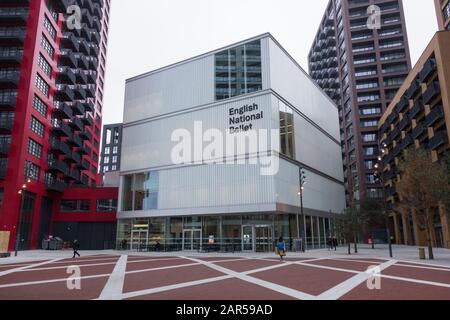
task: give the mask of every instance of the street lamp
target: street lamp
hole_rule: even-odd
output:
[[[18,192],[21,198],[20,205],[19,213],[19,217],[16,230],[15,251],[15,257],[19,256],[18,255],[19,248],[20,244],[21,232],[21,226],[23,217],[24,203],[25,190],[27,189],[27,184],[31,183],[31,179],[29,178],[28,177],[27,182],[28,183],[23,184],[21,189]]]
[[[307,182],[307,178],[305,170],[301,167],[299,169],[299,180],[300,190],[298,193],[299,197],[300,195],[301,216],[304,220],[305,222],[304,210],[303,203],[303,199],[304,187]],[[306,235],[303,229],[303,242],[302,251],[306,253]],[[300,238],[300,224],[298,215],[297,214],[297,218],[298,234]]]
[[[389,220],[387,203],[387,199],[385,187],[384,174],[384,170],[383,157],[386,153],[387,146],[386,143],[382,143],[381,148],[381,154],[378,158],[378,162],[375,166],[376,171],[375,172],[375,177],[376,175],[378,181],[382,184],[383,192],[384,210],[386,222],[386,229],[388,240],[389,250],[389,254],[392,259],[393,257],[392,241],[391,237],[389,224]]]

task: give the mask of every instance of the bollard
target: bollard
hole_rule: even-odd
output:
[[[425,248],[419,248],[419,257],[421,260],[425,260],[426,259],[425,252]]]

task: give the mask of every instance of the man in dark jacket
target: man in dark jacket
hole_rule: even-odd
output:
[[[76,256],[80,257],[80,253],[79,255],[78,251],[80,247],[80,245],[78,241],[79,240],[74,240],[73,244],[72,248],[73,246],[73,258],[77,257]]]

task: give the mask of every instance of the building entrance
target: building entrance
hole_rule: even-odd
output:
[[[271,252],[273,249],[273,227],[266,225],[246,225],[242,227],[242,251],[247,252]]]
[[[200,229],[185,229],[183,233],[183,250],[186,251],[197,251],[201,249],[202,237],[202,230]]]
[[[133,230],[131,236],[131,250],[140,250],[141,248],[142,247],[147,245],[148,241],[148,231],[138,230]]]

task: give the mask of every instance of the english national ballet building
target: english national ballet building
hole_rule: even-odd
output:
[[[129,79],[126,84],[125,104],[122,143],[118,219],[118,244],[127,249],[248,251],[253,252],[269,252],[278,238],[282,236],[289,250],[299,249],[302,242],[309,248],[324,247],[328,236],[333,232],[332,217],[343,212],[345,205],[345,194],[338,111],[336,106],[309,77],[299,65],[269,33]]]

